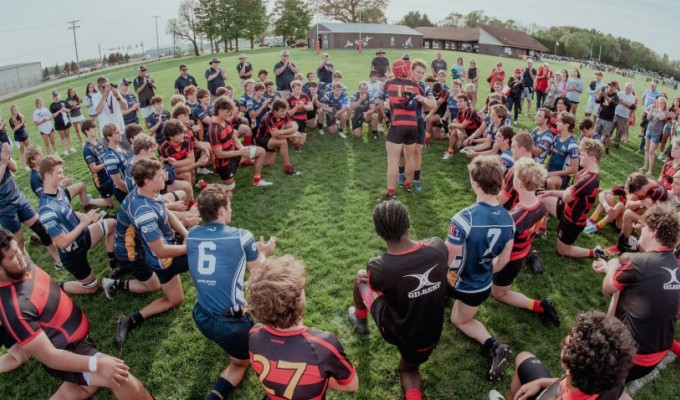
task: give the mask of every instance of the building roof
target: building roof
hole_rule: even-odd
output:
[[[319,23],[319,30],[329,31],[335,33],[356,33],[360,32],[363,34],[391,34],[417,36],[422,36],[421,33],[407,26],[396,25],[357,23]],[[312,31],[316,30],[316,26],[312,26]]]
[[[36,64],[41,65],[41,63],[39,62],[32,62],[30,63],[22,63],[0,66],[0,71],[11,69],[14,69],[22,67]]]
[[[548,52],[549,49],[532,37],[526,33],[521,31],[509,29],[491,25],[479,25],[479,28],[484,30],[499,41],[505,46],[517,48],[528,49],[544,52]]]
[[[416,30],[422,34],[425,39],[443,40],[447,40],[461,42],[477,42],[479,39],[479,28],[468,28],[446,27],[417,27]]]

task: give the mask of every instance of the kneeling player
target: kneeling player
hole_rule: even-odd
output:
[[[378,113],[372,100],[369,96],[368,89],[368,85],[365,81],[359,82],[359,91],[355,93],[351,96],[348,111],[352,116],[351,121],[353,137],[361,137],[363,134],[363,126],[364,122],[369,123],[374,140],[378,138]]]
[[[177,179],[189,182],[193,185],[195,180],[195,173],[197,168],[206,166],[210,156],[203,154],[197,161],[194,155],[194,147],[192,139],[185,134],[186,128],[179,120],[170,118],[164,125],[163,134],[166,139],[159,147],[159,153],[166,163],[170,164],[174,168]]]
[[[306,94],[302,93],[302,82],[299,80],[294,80],[291,84],[292,91],[290,95],[286,100],[289,106],[288,109],[288,114],[292,120],[296,122],[298,127],[298,131],[300,135],[297,140],[291,138],[291,141],[296,151],[301,151],[301,146],[305,144],[307,135],[306,131],[307,125],[307,113],[314,110],[314,105],[311,100]]]
[[[432,238],[421,241],[413,241],[409,235],[410,222],[407,208],[395,199],[378,204],[374,209],[373,216],[375,230],[387,244],[387,252],[369,261],[367,269],[358,271],[355,278],[353,295],[354,305],[348,309],[349,321],[358,334],[368,334],[367,316],[370,311],[384,339],[397,347],[401,355],[399,369],[406,399],[410,400],[422,398],[419,365],[427,361],[439,341],[442,329],[442,318],[446,301],[447,250],[445,244],[438,238]]]
[[[24,257],[11,233],[4,229],[0,229],[0,311],[0,322],[27,357],[32,356],[42,363],[49,374],[64,382],[51,399],[84,399],[92,397],[99,387],[109,387],[117,399],[153,399],[142,383],[129,373],[123,361],[100,352],[90,338],[87,318],[49,275]]]
[[[347,358],[340,343],[334,334],[305,326],[302,319],[305,308],[305,291],[306,273],[304,264],[288,255],[278,259],[269,259],[261,267],[254,269],[248,282],[248,300],[252,313],[260,323],[250,330],[249,349],[251,366],[259,378],[268,395],[294,400],[323,399],[328,388],[340,391],[354,392],[358,389],[359,381],[354,367]]]
[[[292,139],[299,138],[297,123],[291,120],[287,113],[287,101],[280,99],[275,99],[272,104],[272,110],[266,113],[260,124],[255,141],[257,145],[264,149],[266,153],[264,164],[269,166],[274,165],[275,161],[276,150],[278,150],[284,163],[284,170],[286,174],[295,176],[300,174],[291,164],[289,158],[288,143],[288,139]]]

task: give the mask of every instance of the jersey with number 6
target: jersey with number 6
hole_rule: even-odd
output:
[[[355,368],[348,360],[340,343],[334,334],[306,327],[289,331],[280,331],[265,325],[258,324],[250,329],[249,348],[251,365],[267,393],[265,399],[276,400],[323,400],[331,377],[341,385],[348,385],[354,378]]]
[[[220,316],[224,310],[229,308],[242,309],[246,303],[244,296],[244,276],[247,262],[256,261],[259,255],[257,244],[251,232],[241,229],[233,228],[218,222],[213,222],[194,227],[189,233],[186,241],[189,270],[197,292],[198,303],[207,311]]]
[[[451,268],[458,270],[458,279],[455,284],[455,290],[466,293],[477,293],[490,289],[492,282],[493,259],[501,253],[509,241],[513,240],[515,229],[513,220],[509,212],[500,205],[492,206],[483,202],[478,202],[460,211],[452,217],[446,243],[462,246],[462,250],[454,261]]]

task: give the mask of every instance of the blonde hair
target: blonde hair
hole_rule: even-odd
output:
[[[523,157],[515,163],[513,170],[514,171],[514,175],[522,184],[522,185],[527,191],[532,192],[542,188],[547,178],[547,172],[545,168],[532,159],[527,157]]]

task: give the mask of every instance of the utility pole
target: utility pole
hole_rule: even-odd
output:
[[[161,17],[156,15],[156,16],[151,17],[155,19],[156,37],[157,46],[158,60],[159,60],[159,62],[161,57],[159,48],[158,29],[158,18],[160,18]]]
[[[98,48],[99,54],[100,64],[103,65],[103,62],[101,52],[101,44],[98,44]]]
[[[79,60],[77,43],[76,36],[76,29],[80,28],[80,26],[77,26],[76,23],[81,21],[79,20],[75,20],[67,22],[71,24],[71,27],[67,28],[70,30],[73,30],[73,34],[75,50],[76,55],[77,69],[78,74],[80,75],[80,71]]]

